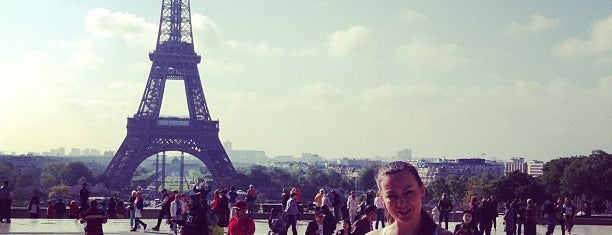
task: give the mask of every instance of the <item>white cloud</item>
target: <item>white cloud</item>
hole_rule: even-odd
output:
[[[417,11],[411,10],[403,10],[398,16],[398,17],[401,23],[402,22],[409,24],[414,23],[423,22],[428,20],[427,16]]]
[[[279,55],[283,53],[284,51],[281,47],[274,47],[270,45],[266,42],[253,43],[249,42],[238,42],[231,40],[227,40],[226,44],[230,49],[238,51],[243,51],[253,55],[261,55],[274,54]]]
[[[610,110],[612,110],[612,75],[599,79],[599,85],[596,90],[597,93],[602,97],[610,102]]]
[[[399,46],[396,50],[396,56],[403,62],[411,66],[411,70],[424,71],[446,71],[455,69],[465,65],[468,61],[468,59],[462,58],[459,54],[459,47],[455,44],[451,43],[441,44],[415,39],[413,42]]]
[[[590,57],[595,57],[599,60],[603,60],[609,63],[612,62],[612,14],[609,17],[593,24],[589,38],[585,39],[579,39],[575,38],[566,40],[555,47],[553,51],[553,54],[559,57],[567,58]]]
[[[559,26],[559,21],[546,18],[546,17],[536,14],[532,14],[529,18],[528,22],[522,24],[520,23],[512,23],[505,28],[505,32],[509,34],[519,35],[526,34],[533,34],[542,32],[551,29],[555,28]]]
[[[194,43],[199,46],[201,43],[204,48],[218,47],[222,44],[223,40],[221,34],[218,29],[215,23],[207,16],[195,13],[193,13],[191,18],[192,22],[192,27],[194,38]]]
[[[203,62],[204,70],[207,73],[220,74],[234,74],[241,73],[245,71],[245,65],[241,63],[234,61],[230,61],[222,59],[210,58],[208,58]]]
[[[343,31],[337,31],[333,33],[329,36],[328,46],[329,54],[334,58],[341,58],[349,54],[355,50],[368,44],[369,38],[371,34],[370,30],[364,27],[360,26],[353,26]]]
[[[95,8],[88,13],[85,18],[85,24],[88,31],[90,31],[95,38],[101,39],[118,37],[127,42],[136,45],[151,45],[157,33],[158,27],[154,24],[146,23],[143,18],[128,13],[116,12],[111,12],[110,10],[101,8]]]

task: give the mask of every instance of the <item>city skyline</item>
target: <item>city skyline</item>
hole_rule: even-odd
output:
[[[403,149],[412,149],[412,157],[446,156],[450,157],[481,156],[502,159],[517,157],[547,161],[554,158],[588,154],[595,149],[610,151],[612,145],[612,1],[592,1],[587,4],[567,2],[443,2],[393,1],[382,4],[368,1],[340,2],[323,0],[304,2],[282,2],[195,1],[191,3],[194,43],[203,60],[199,68],[208,107],[214,120],[220,120],[220,141],[231,140],[236,149],[264,150],[268,156],[297,156],[308,151],[326,157],[344,156],[357,157],[390,156]],[[46,151],[68,145],[116,152],[126,133],[126,118],[136,113],[151,64],[147,56],[155,47],[161,1],[94,1],[78,2],[62,0],[26,2],[9,0],[1,12],[0,24],[5,33],[0,51],[0,67],[5,73],[5,84],[0,95],[0,151],[21,153]],[[187,116],[182,83],[168,81],[161,115]]]

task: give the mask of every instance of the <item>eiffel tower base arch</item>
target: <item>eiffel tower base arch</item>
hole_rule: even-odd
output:
[[[108,188],[115,189],[124,189],[130,186],[133,175],[137,167],[147,158],[158,153],[169,151],[177,151],[187,153],[192,155],[204,163],[210,171],[214,180],[234,176],[236,172],[218,137],[219,128],[218,121],[198,120],[175,118],[160,118],[148,119],[128,118],[128,133],[114,157],[103,174],[108,178]]]

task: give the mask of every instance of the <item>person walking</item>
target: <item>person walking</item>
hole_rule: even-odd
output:
[[[438,223],[441,227],[443,220],[445,223],[445,229],[449,230],[448,229],[448,222],[450,214],[450,213],[453,209],[453,205],[451,201],[447,198],[447,194],[443,193],[437,205],[437,207],[440,213],[438,220]]]
[[[479,198],[476,196],[472,196],[470,200],[470,202],[468,206],[468,210],[471,211],[472,216],[472,220],[471,222],[476,229],[477,234],[482,234],[482,230],[481,232],[478,228],[478,225],[480,221],[481,212],[481,208],[479,204]]]
[[[86,235],[103,235],[103,224],[106,223],[108,218],[105,216],[103,211],[98,208],[97,200],[92,200],[88,210],[82,214],[82,218],[80,220],[80,224],[86,223],[84,230]]]
[[[131,228],[136,227],[136,228],[140,225],[136,224],[135,223],[135,206],[137,190],[133,190],[129,199],[128,213],[129,213],[130,226]]]
[[[315,195],[314,199],[315,209],[316,211],[320,210],[320,209],[323,205],[323,199],[325,195],[325,193],[324,189],[320,189],[318,193]]]
[[[545,235],[549,235],[553,234],[556,223],[555,214],[555,206],[549,197],[543,204],[542,207],[542,214],[546,221],[547,229]]]
[[[109,201],[108,205],[107,212],[109,219],[116,219],[117,217],[117,208],[118,204],[117,203],[116,196],[112,196]]]
[[[142,215],[142,211],[144,207],[143,201],[142,194],[139,190],[136,194],[136,197],[134,203],[135,219],[135,223],[131,230],[130,231],[134,232],[138,230],[138,225],[142,225],[143,226],[143,230],[146,230],[147,224],[141,221]]]
[[[493,205],[490,204],[490,200],[487,198],[483,198],[482,200],[481,215],[479,224],[480,228],[480,233],[483,234],[487,235],[491,235],[492,223],[494,214],[493,210]]]
[[[339,222],[343,220],[342,215],[342,208],[343,202],[342,204],[343,199],[338,192],[334,189],[332,189],[331,192],[332,197],[331,197],[333,201],[332,202],[333,209],[335,220],[336,218],[336,222]]]
[[[356,193],[355,191],[351,191],[349,196],[348,196],[346,205],[349,212],[349,218],[352,224],[356,219],[358,205]]]
[[[255,225],[253,219],[246,214],[247,207],[247,203],[243,201],[237,201],[233,209],[236,210],[236,215],[230,219],[228,230],[228,235],[253,235],[255,232]]]
[[[287,231],[289,227],[292,227],[292,231],[293,235],[297,235],[297,230],[296,225],[297,227],[298,206],[295,200],[295,198],[297,194],[294,192],[290,194],[290,198],[287,202],[287,204],[284,210],[285,214],[285,218],[287,223]]]
[[[288,188],[284,188],[282,189],[281,198],[281,203],[283,210],[286,206],[287,202],[290,198],[290,193]]]
[[[374,200],[374,204],[376,207],[376,212],[377,216],[376,218],[375,229],[378,229],[379,227],[379,222],[383,223],[382,224],[382,228],[386,227],[385,226],[385,206],[382,197],[379,195],[378,194]]]
[[[2,223],[3,219],[7,219],[3,222],[10,223],[11,223],[11,205],[12,201],[11,192],[9,185],[9,181],[5,179],[2,186],[0,186],[0,223],[1,221]]]
[[[171,220],[173,224],[173,230],[174,234],[178,234],[180,233],[179,222],[176,221],[183,221],[183,215],[187,214],[186,213],[186,206],[184,203],[184,194],[180,194],[176,196],[175,200],[171,202],[170,206],[170,210]]]
[[[565,225],[565,221],[563,213],[564,213],[564,207],[563,209],[564,200],[562,197],[558,197],[557,201],[555,205],[554,212],[554,216],[556,221],[560,226],[561,232],[562,230],[562,235],[565,235],[565,229],[566,231]]]
[[[528,200],[527,198],[527,204],[525,212],[525,214],[524,235],[536,235],[536,227],[538,220],[538,211],[535,205],[535,201],[533,199],[529,198]]]
[[[576,214],[576,210],[575,206],[571,202],[570,198],[566,197],[563,206],[563,214],[565,222],[565,230],[569,233],[567,234],[571,235],[571,231],[573,227],[574,223],[574,215]]]
[[[157,222],[156,226],[150,229],[154,231],[159,231],[159,228],[164,217],[165,217],[170,220],[170,204],[174,198],[172,196],[172,199],[168,193],[167,194],[167,189],[162,189],[161,193],[162,193],[162,202],[154,207],[161,207],[161,209],[158,215]]]
[[[336,228],[336,224],[337,224],[334,216],[330,209],[328,205],[323,205],[321,209],[324,215],[323,222],[323,235],[333,235],[334,232]]]
[[[255,202],[257,198],[257,194],[258,194],[253,185],[249,185],[249,187],[247,190],[246,198],[246,202],[248,206],[248,216],[252,219],[255,212]]]
[[[228,210],[230,214],[229,213],[229,218],[233,217],[233,211],[230,207],[236,203],[238,195],[234,186],[231,186],[229,192],[227,193],[228,201]]]
[[[219,219],[218,226],[223,227],[228,227],[230,218],[229,201],[230,200],[226,197],[227,189],[223,189],[219,191],[219,195],[217,196],[217,200],[216,205],[213,209],[214,213],[218,215]]]
[[[505,225],[504,229],[506,233],[506,235],[513,235],[515,234],[516,226],[516,220],[515,222],[516,217],[511,205],[512,204],[506,203],[505,206],[505,211],[503,219],[504,219],[504,225]]]
[[[491,196],[490,198],[490,202],[493,206],[494,211],[494,215],[492,219],[493,228],[496,230],[496,220],[498,216],[499,213],[498,208],[498,202],[494,196]]]

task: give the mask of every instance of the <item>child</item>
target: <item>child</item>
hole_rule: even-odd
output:
[[[459,235],[475,235],[479,234],[478,229],[475,225],[477,223],[472,223],[473,216],[471,211],[467,210],[465,210],[462,219],[462,223],[456,225],[454,232],[454,234]]]

